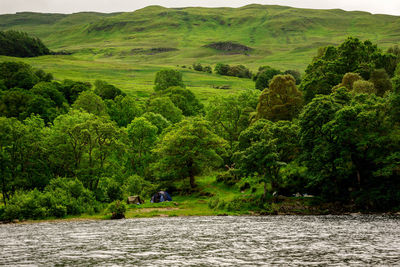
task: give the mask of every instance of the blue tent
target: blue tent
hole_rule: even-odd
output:
[[[172,201],[172,199],[170,195],[165,191],[160,191],[156,193],[152,196],[151,201],[151,203],[157,203],[167,201]]]

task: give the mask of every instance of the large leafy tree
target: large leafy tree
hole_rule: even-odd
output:
[[[185,88],[185,86],[182,79],[182,73],[176,70],[170,69],[166,69],[160,71],[156,73],[154,90],[157,91],[161,91],[166,89],[170,87],[177,86]]]
[[[221,156],[225,151],[224,147],[226,142],[221,138],[212,132],[211,128],[207,121],[199,118],[188,118],[170,128],[160,140],[154,150],[155,156],[157,160],[153,167],[157,176],[165,179],[180,180],[189,178],[190,184],[193,189],[196,186],[195,177],[202,173],[203,169],[210,167],[219,167],[223,162]]]
[[[107,83],[107,82],[100,80],[96,80],[94,84],[95,86],[94,92],[102,98],[103,100],[108,99],[115,99],[117,96],[122,95],[124,96],[125,94],[118,88],[113,85]]]
[[[111,155],[118,153],[123,148],[119,141],[120,132],[114,123],[105,117],[99,117],[83,111],[71,110],[68,114],[62,115],[56,118],[53,126],[49,132],[49,137],[47,141],[48,150],[50,155],[50,162],[55,176],[77,176],[81,179],[85,186],[93,190],[97,188],[100,176],[111,163],[109,159]]]
[[[272,80],[270,84],[269,88],[265,89],[260,96],[256,114],[255,119],[267,119],[272,121],[285,120],[290,120],[296,116],[300,112],[302,105],[302,94],[297,88],[294,78],[290,75],[276,75]]]
[[[203,113],[203,106],[193,93],[193,92],[187,89],[180,87],[178,87],[174,86],[176,87],[171,87],[165,90],[163,93],[171,99],[175,106],[179,108],[184,116],[191,116],[198,115]]]
[[[47,160],[45,152],[45,148],[42,141],[45,134],[43,120],[38,117],[34,116],[21,122],[14,118],[10,118],[0,117],[0,177],[2,194],[4,203],[18,189],[29,189],[38,188],[43,189],[47,184],[51,176],[46,164]]]
[[[158,128],[151,123],[144,117],[140,117],[135,119],[127,126],[127,133],[129,138],[130,144],[130,150],[132,153],[130,160],[132,169],[137,171],[141,171],[140,175],[144,175],[144,169],[148,167],[150,152],[155,143],[157,136]]]
[[[3,80],[5,86],[9,89],[16,87],[28,90],[32,88],[34,85],[40,81],[40,79],[35,73],[31,66],[25,63],[19,62],[2,62],[0,65],[0,80]]]
[[[259,68],[258,72],[253,78],[255,82],[255,88],[262,91],[263,90],[266,88],[268,88],[271,81],[275,75],[283,74],[282,73],[282,72],[269,66],[263,66]]]
[[[125,127],[134,119],[139,116],[143,113],[143,109],[141,105],[134,98],[127,96],[123,96],[119,95],[113,100],[106,100],[105,102],[107,106],[107,111],[111,119],[117,123],[121,127]]]
[[[107,115],[107,112],[106,105],[102,99],[101,97],[90,91],[85,91],[81,93],[80,93],[78,97],[74,103],[73,102],[73,107],[76,109],[80,109],[92,114],[99,116],[103,116]]]
[[[264,200],[267,192],[267,184],[270,183],[273,189],[277,189],[279,182],[279,171],[282,164],[279,160],[279,155],[277,145],[276,146],[277,140],[273,138],[270,128],[273,123],[265,120],[259,120],[240,134],[239,141],[238,150],[235,154],[235,159],[238,164],[238,166],[245,174],[252,175],[256,174],[259,178],[260,182],[264,184],[264,190],[263,198]]]
[[[389,66],[388,62],[395,56],[392,54],[385,54],[369,41],[362,42],[358,39],[353,37],[348,37],[339,47],[329,46],[320,50],[318,56],[314,58],[312,62],[307,68],[301,86],[306,102],[310,102],[317,94],[330,94],[333,87],[341,82],[343,75],[350,72],[357,73],[362,76],[365,80],[369,79],[373,70]],[[386,69],[389,75],[393,75],[393,71]]]
[[[232,150],[239,137],[240,133],[248,127],[250,123],[250,114],[255,111],[257,104],[259,95],[259,91],[255,90],[247,90],[236,96],[222,97],[216,97],[211,99],[208,105],[206,118],[211,124],[217,134],[229,142],[230,149]]]
[[[300,141],[303,152],[301,158],[308,169],[309,185],[314,191],[329,200],[348,202],[353,201],[362,208],[380,208],[393,206],[397,195],[396,191],[399,187],[399,181],[396,175],[396,168],[398,145],[398,130],[389,119],[387,100],[374,95],[360,94],[352,97],[343,86],[330,96],[320,96],[313,99],[305,108],[299,119],[300,127]]]
[[[152,112],[158,114],[160,114],[169,121],[173,123],[179,122],[182,118],[182,111],[177,107],[175,105],[171,100],[169,97],[155,97],[157,98],[150,99],[148,103],[147,110],[147,112]]]

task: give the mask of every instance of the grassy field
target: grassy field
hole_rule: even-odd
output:
[[[196,72],[179,66],[189,66],[197,62],[214,66],[219,62],[231,64],[244,64],[254,72],[262,65],[269,65],[283,70],[292,69],[304,71],[319,47],[343,42],[346,37],[351,35],[363,39],[370,39],[384,49],[400,42],[400,17],[385,15],[374,15],[364,12],[346,12],[342,10],[321,10],[301,9],[278,6],[249,5],[241,8],[191,8],[169,9],[158,6],[152,6],[133,12],[105,14],[89,12],[66,15],[62,14],[20,13],[0,16],[0,30],[13,29],[25,31],[32,35],[40,37],[48,47],[54,51],[66,50],[74,54],[66,56],[46,56],[37,58],[23,59],[0,57],[0,61],[5,60],[22,60],[32,65],[53,73],[56,79],[69,79],[91,81],[101,79],[116,85],[132,96],[145,97],[152,93],[154,76],[157,71],[164,68],[178,68],[183,72],[185,84],[201,99],[205,100],[214,95],[229,95],[244,89],[254,88],[254,84],[251,80],[234,78]],[[242,44],[251,48],[250,53],[222,51],[204,47],[210,43],[226,41]],[[212,87],[220,85],[228,85],[232,88],[228,90],[219,90]]]
[[[169,65],[156,65],[144,64],[140,65],[121,60],[89,60],[80,58],[76,56],[45,56],[34,58],[16,58],[0,56],[0,61],[23,61],[33,66],[33,67],[42,69],[53,74],[56,80],[68,79],[93,82],[98,79],[106,81],[120,88],[128,95],[141,98],[150,96],[154,92],[153,88],[155,75],[157,71],[166,68],[172,68],[180,70],[183,74],[183,80],[188,89],[192,90],[201,101],[206,102],[210,97],[218,95],[230,95],[246,89],[254,89],[254,82],[250,79],[243,79],[199,72],[185,68]],[[229,86],[231,89],[216,89],[217,86]]]

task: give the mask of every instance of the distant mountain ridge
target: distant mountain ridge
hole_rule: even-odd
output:
[[[0,30],[21,30],[38,37],[52,50],[67,50],[80,54],[97,58],[121,58],[128,57],[141,61],[145,60],[150,63],[162,60],[163,63],[174,64],[197,61],[212,63],[218,61],[243,63],[253,67],[264,64],[293,66],[302,70],[307,65],[318,47],[340,43],[349,35],[364,39],[369,39],[384,48],[400,42],[400,17],[388,15],[373,15],[367,12],[349,12],[337,9],[329,10],[313,10],[271,5],[266,6],[253,4],[239,8],[167,8],[159,6],[151,6],[132,12],[107,13],[85,12],[70,14],[52,14],[25,12],[14,14],[0,15]],[[250,48],[244,53],[229,53],[213,48],[212,44],[228,42]],[[156,53],[144,53],[138,51],[156,51]]]

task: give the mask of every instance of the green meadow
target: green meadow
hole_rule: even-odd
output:
[[[254,83],[250,80],[201,73],[188,69],[194,62],[214,66],[218,63],[243,64],[255,72],[259,66],[268,65],[282,70],[297,69],[302,73],[320,46],[340,44],[349,35],[363,39],[369,39],[384,49],[400,41],[400,21],[398,17],[386,15],[375,15],[365,12],[346,12],[342,10],[319,10],[301,9],[279,6],[250,5],[240,8],[178,8],[170,9],[158,6],[152,6],[132,12],[106,14],[90,12],[71,14],[47,14],[26,12],[0,16],[0,30],[12,29],[25,31],[40,38],[52,51],[67,51],[73,54],[23,59],[0,57],[0,60],[22,60],[34,66],[53,73],[57,80],[68,79],[90,81],[101,79],[117,86],[131,96],[144,97],[152,94],[154,76],[157,71],[164,68],[174,68],[182,71],[185,84],[203,101],[214,95],[229,95],[244,89],[254,88]],[[204,46],[216,42],[232,42],[252,48],[251,52],[229,51],[221,51]],[[214,89],[215,86],[230,86],[230,89]]]

